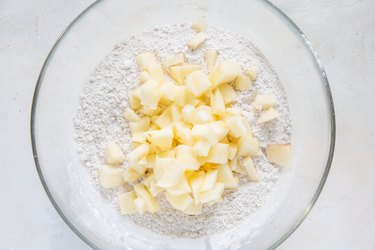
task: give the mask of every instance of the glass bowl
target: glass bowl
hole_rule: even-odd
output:
[[[54,44],[42,68],[36,87],[32,106],[31,133],[34,158],[41,181],[53,205],[70,228],[92,248],[99,249],[206,249],[228,248],[259,249],[275,248],[291,235],[308,214],[320,194],[328,174],[333,155],[335,138],[335,116],[331,94],[326,74],[309,42],[298,27],[282,12],[270,2],[261,0],[249,1],[236,0],[232,1],[204,1],[196,0],[174,1],[169,0],[151,1],[108,0],[95,2],[86,9],[71,23]],[[105,202],[95,190],[86,173],[81,166],[74,147],[74,133],[73,118],[76,112],[80,93],[98,63],[110,52],[114,45],[136,33],[159,24],[188,23],[204,15],[206,23],[236,32],[252,41],[267,58],[277,73],[287,95],[292,123],[292,166],[278,182],[272,195],[256,214],[266,214],[266,220],[254,227],[252,223],[257,217],[232,230],[198,239],[174,238],[159,235],[129,223],[126,227],[120,227],[113,223],[108,223],[105,216],[98,215],[94,208],[99,202],[106,206]],[[75,179],[70,175],[73,170],[83,172]],[[241,240],[232,240],[238,239],[237,235],[242,235]]]

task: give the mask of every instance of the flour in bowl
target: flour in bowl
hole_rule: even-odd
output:
[[[97,67],[82,94],[75,121],[76,140],[78,153],[91,178],[95,182],[99,192],[113,205],[113,209],[118,209],[117,195],[125,190],[130,190],[130,186],[122,188],[104,189],[98,185],[97,169],[104,161],[104,148],[107,142],[116,140],[126,153],[130,151],[130,132],[123,116],[125,110],[128,106],[128,92],[138,86],[139,82],[138,78],[139,72],[135,62],[136,55],[145,51],[154,51],[157,56],[162,59],[169,55],[181,52],[185,54],[189,63],[204,65],[204,50],[209,49],[215,49],[219,51],[218,62],[230,59],[237,61],[245,68],[258,68],[259,72],[257,79],[252,89],[239,92],[236,107],[242,108],[244,117],[251,123],[254,134],[259,140],[261,147],[265,147],[270,143],[289,143],[291,130],[286,96],[276,74],[263,56],[249,41],[234,33],[226,31],[216,27],[208,27],[206,31],[208,38],[203,47],[194,51],[189,50],[186,45],[195,33],[188,24],[160,26],[131,37],[126,41],[116,45],[112,52]],[[131,215],[123,216],[123,220],[130,220],[155,232],[174,237],[186,237],[191,238],[202,237],[229,229],[241,224],[245,218],[254,213],[262,206],[271,192],[280,175],[280,168],[268,162],[264,154],[260,152],[259,156],[253,158],[261,179],[259,182],[250,182],[247,176],[241,176],[239,189],[231,191],[225,191],[223,202],[204,208],[202,214],[191,216],[172,208],[161,194],[157,198],[161,208],[156,214]],[[257,94],[273,94],[277,99],[277,104],[275,108],[280,115],[277,119],[270,122],[265,125],[257,125],[258,112],[250,105]]]

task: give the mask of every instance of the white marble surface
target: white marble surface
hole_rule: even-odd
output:
[[[299,0],[274,0],[274,2],[295,21],[311,41],[316,49],[327,72],[332,88],[337,113],[337,143],[335,157],[330,175],[320,198],[308,217],[299,228],[279,249],[349,249],[375,249],[375,150],[373,146],[375,139],[375,101],[375,20],[373,0]],[[30,107],[32,95],[38,73],[49,50],[56,38],[64,28],[92,0],[16,0],[1,0],[0,5],[0,145],[0,160],[1,164],[0,181],[0,249],[89,249],[86,245],[67,227],[57,214],[47,198],[36,173],[31,152],[29,130]]]

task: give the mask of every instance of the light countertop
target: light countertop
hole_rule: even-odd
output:
[[[375,150],[373,144],[375,140],[375,20],[373,0],[299,0],[274,0],[273,2],[295,21],[308,37],[317,51],[327,72],[333,93],[337,118],[337,139],[335,155],[330,175],[320,198],[308,217],[297,230],[279,249],[328,249],[375,249]],[[28,0],[1,0],[0,5],[0,139],[0,249],[89,249],[64,223],[48,200],[37,175],[32,157],[29,130],[29,122],[32,96],[36,81],[43,62],[54,41],[71,20],[79,14],[93,0]]]

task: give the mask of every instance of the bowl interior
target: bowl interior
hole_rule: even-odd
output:
[[[247,249],[263,249],[276,246],[286,238],[303,219],[317,198],[327,175],[333,151],[334,135],[334,114],[328,84],[323,71],[302,34],[286,17],[269,3],[264,1],[225,1],[221,0],[204,2],[191,0],[181,1],[164,0],[160,1],[139,1],[109,0],[95,3],[64,35],[47,60],[36,90],[32,118],[32,135],[37,166],[46,189],[55,206],[68,224],[87,242],[93,247],[107,249],[135,248],[198,249],[232,246]],[[203,238],[195,239],[172,238],[158,235],[131,223],[120,227],[98,212],[97,206],[111,208],[95,189],[88,176],[78,159],[74,146],[74,132],[73,119],[78,107],[79,96],[97,64],[110,52],[114,45],[135,34],[159,24],[187,23],[204,16],[207,24],[214,25],[233,31],[251,40],[265,56],[278,74],[287,95],[292,123],[292,151],[293,163],[291,168],[285,170],[274,191],[267,203],[239,227],[229,231]],[[268,220],[257,221],[261,216]]]

